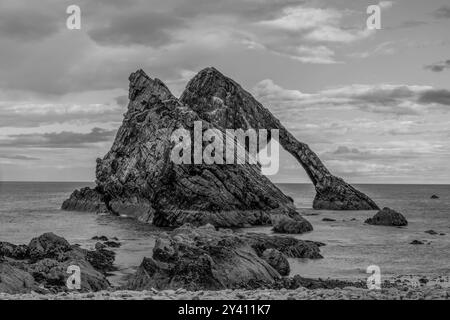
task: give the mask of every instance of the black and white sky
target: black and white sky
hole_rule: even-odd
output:
[[[450,4],[448,0],[400,0],[388,1],[346,0],[98,0],[40,0],[0,0],[0,180],[45,181],[94,181],[95,159],[104,155],[110,147],[127,105],[128,75],[140,68],[164,81],[175,95],[179,95],[190,78],[204,67],[213,66],[240,83],[277,116],[299,140],[308,143],[334,173],[353,183],[450,183]],[[282,153],[280,173],[272,179],[278,182],[308,182],[305,173],[287,153]],[[381,30],[368,30],[366,8],[374,3],[381,6]],[[81,8],[81,30],[68,30],[66,8],[73,3]]]

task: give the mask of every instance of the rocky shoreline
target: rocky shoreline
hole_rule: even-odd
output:
[[[114,249],[122,245],[119,241],[101,236],[95,237],[95,250],[82,249],[77,245],[71,245],[66,240],[51,233],[44,234],[34,239],[27,245],[15,245],[5,242],[0,242],[0,300],[186,300],[269,300],[388,299],[403,300],[408,299],[450,299],[450,276],[400,276],[383,281],[380,290],[369,290],[365,279],[354,281],[335,279],[312,279],[299,276],[289,276],[289,263],[285,258],[321,259],[320,248],[325,244],[295,239],[289,236],[270,235],[255,233],[238,233],[225,229],[217,229],[210,225],[199,227],[185,225],[168,233],[164,232],[157,238],[153,251],[153,256],[145,258],[134,275],[129,278],[127,284],[120,287],[113,287],[107,280],[108,272],[114,270]],[[81,287],[78,291],[66,287],[68,265],[79,265],[81,269]]]
[[[409,276],[399,276],[384,282],[381,290],[370,290],[365,287],[361,287],[362,282],[348,283],[345,287],[323,288],[312,289],[304,287],[299,287],[295,289],[259,289],[255,290],[237,289],[232,289],[213,291],[208,290],[194,291],[189,291],[185,289],[169,290],[157,290],[152,288],[148,290],[139,291],[127,290],[104,290],[96,292],[83,293],[75,292],[64,292],[56,294],[42,294],[35,292],[24,294],[12,294],[0,293],[0,300],[450,300],[450,284],[448,276],[444,277],[428,277],[407,275]],[[339,280],[328,280],[334,282],[339,282]]]

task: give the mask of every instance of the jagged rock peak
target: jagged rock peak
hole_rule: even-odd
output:
[[[129,97],[130,101],[134,101],[137,96],[143,91],[147,88],[151,90],[153,94],[158,96],[162,101],[175,98],[171,93],[167,86],[158,78],[152,79],[141,69],[139,69],[135,72],[129,76],[130,85],[129,83]]]

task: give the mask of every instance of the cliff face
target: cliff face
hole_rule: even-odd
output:
[[[306,144],[299,141],[261,104],[249,93],[233,80],[226,77],[214,68],[206,68],[197,74],[188,84],[180,99],[182,103],[188,105],[203,119],[219,127],[230,129],[279,129],[279,141],[283,148],[295,157],[307,173],[315,187],[317,193],[312,206],[316,209],[345,210],[375,210],[379,208],[370,198],[341,179],[331,174],[315,153]]]
[[[97,199],[102,199],[107,209],[116,214],[131,216],[143,221],[160,226],[178,226],[188,222],[197,225],[209,223],[215,226],[230,227],[265,224],[270,224],[272,215],[288,215],[304,223],[308,230],[312,230],[311,225],[296,212],[292,200],[286,196],[263,175],[257,165],[203,164],[176,164],[169,159],[174,146],[171,140],[172,133],[181,127],[193,133],[194,122],[202,120],[196,112],[173,96],[168,89],[160,80],[150,78],[140,69],[130,76],[129,101],[128,109],[111,149],[103,159],[97,159],[96,180],[97,188],[91,192],[85,190],[83,194],[92,194],[92,207],[81,199],[77,191],[66,203],[65,209],[76,210],[91,207],[98,208]],[[203,120],[203,131],[216,127]]]

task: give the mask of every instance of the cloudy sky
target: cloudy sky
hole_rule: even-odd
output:
[[[450,183],[450,5],[448,0],[400,0],[380,2],[382,30],[373,31],[366,28],[367,6],[379,2],[360,0],[170,0],[160,1],[138,0],[40,0],[0,0],[0,180],[53,181],[92,181],[94,177],[95,159],[104,155],[109,148],[126,109],[129,74],[139,68],[165,81],[175,95],[179,95],[190,78],[203,67],[214,66],[249,90],[285,124],[299,140],[308,143],[334,173],[356,183]],[[280,172],[273,181],[307,182],[306,174],[289,155],[283,152]],[[81,8],[81,30],[68,30],[66,8],[74,3]]]

